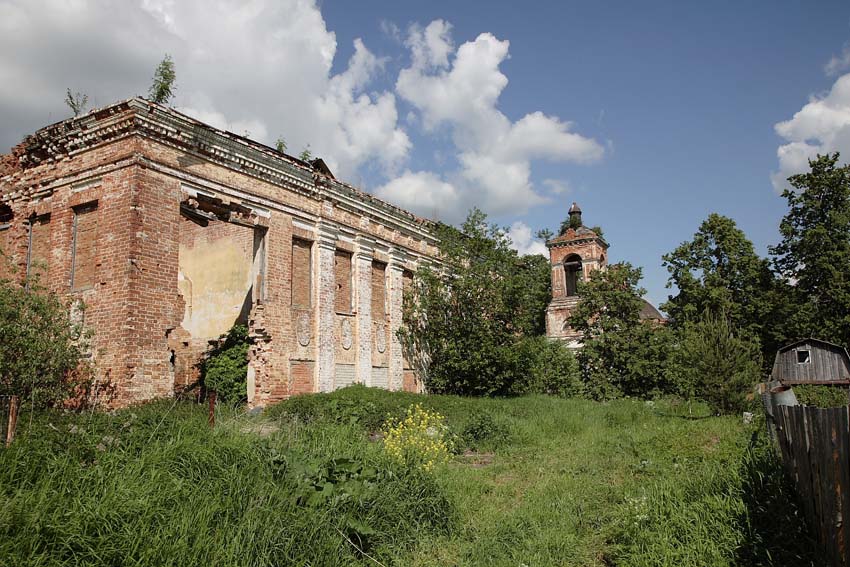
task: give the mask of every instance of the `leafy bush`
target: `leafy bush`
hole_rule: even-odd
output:
[[[803,385],[796,385],[792,388],[799,402],[804,405],[826,408],[847,407],[850,397],[846,386],[837,386],[805,384]]]
[[[570,325],[582,334],[582,348],[578,354],[586,397],[597,400],[607,400],[623,396],[650,398],[663,394],[677,393],[668,368],[670,333],[666,327],[640,320],[640,312],[644,304],[642,296],[646,291],[637,285],[642,277],[641,269],[625,263],[611,265],[606,271],[594,270],[588,282],[579,282],[579,295],[583,298],[571,315]]]
[[[201,380],[206,388],[217,392],[218,399],[226,403],[239,404],[247,400],[247,354],[250,341],[247,327],[240,325],[235,325],[204,358],[201,363]]]
[[[583,390],[578,363],[572,351],[561,342],[541,337],[526,337],[517,341],[511,350],[514,357],[514,376],[509,394],[513,395],[546,394],[562,397],[571,397],[580,395]]]
[[[423,399],[418,394],[392,393],[376,388],[369,388],[359,383],[325,394],[311,394],[295,396],[268,409],[271,415],[281,414],[296,418],[302,422],[326,422],[339,424],[358,425],[368,431],[375,432],[380,431],[388,417],[399,419],[405,416],[407,408],[413,401]]]
[[[39,286],[37,280],[30,280],[28,288],[13,282],[0,279],[0,361],[0,395],[16,395],[26,400],[30,407],[42,407],[62,401],[75,394],[85,396],[89,375],[86,354],[90,347],[89,341],[90,337],[80,322],[69,322],[69,307],[55,294]],[[83,305],[78,305],[75,312],[82,313]]]
[[[452,448],[448,428],[445,423],[445,417],[436,412],[423,409],[421,405],[417,404],[408,408],[406,417],[402,420],[395,420],[391,419],[386,423],[384,431],[385,436],[383,441],[385,450],[390,457],[409,468],[420,468],[427,472],[433,470],[434,466],[448,462]]]

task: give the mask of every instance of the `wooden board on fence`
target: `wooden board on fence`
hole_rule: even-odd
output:
[[[799,406],[780,406],[776,414],[778,441],[782,453],[783,467],[788,475],[793,480],[808,524],[832,566],[850,567],[850,556],[847,552],[847,545],[850,541],[850,415],[847,407],[827,409]]]

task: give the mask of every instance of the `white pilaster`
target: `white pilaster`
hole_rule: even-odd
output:
[[[335,284],[334,267],[337,232],[332,226],[325,224],[320,224],[319,231],[317,272],[315,296],[318,300],[316,310],[318,335],[317,340],[318,347],[317,358],[317,384],[319,392],[331,392],[334,388],[335,364]]]
[[[401,390],[403,386],[403,364],[402,345],[397,333],[403,324],[403,269],[406,259],[405,251],[398,249],[390,249],[390,262],[388,266],[389,290],[389,312],[390,320],[389,324],[390,336],[389,377],[389,390]]]
[[[371,311],[372,289],[372,263],[375,243],[374,239],[359,235],[356,241],[357,247],[354,264],[355,276],[356,320],[356,374],[357,380],[368,386],[372,386],[372,320]]]

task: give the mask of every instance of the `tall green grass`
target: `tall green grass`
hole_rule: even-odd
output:
[[[329,394],[303,396],[281,403],[257,418],[222,409],[215,431],[207,428],[204,408],[187,404],[159,403],[109,414],[84,415],[45,414],[22,418],[22,433],[11,450],[0,451],[0,565],[377,565],[430,566],[450,565],[541,566],[646,566],[819,565],[772,450],[757,438],[757,426],[745,426],[738,417],[711,417],[707,408],[666,401],[653,403],[625,400],[603,403],[536,396],[511,399],[471,399],[448,396],[420,396],[356,387]],[[401,417],[412,402],[444,414],[458,447],[454,460],[431,475],[398,469],[383,453],[378,432],[386,417]]]
[[[214,432],[208,429],[202,409],[196,406],[155,404],[118,413],[77,418],[46,414],[24,431],[11,449],[0,452],[0,565],[341,565],[374,563],[360,551],[378,559],[412,544],[418,534],[446,532],[452,517],[451,507],[432,478],[413,471],[395,471],[357,429],[319,423],[308,427],[288,424],[266,438],[250,432],[256,424],[245,418],[222,415]]]

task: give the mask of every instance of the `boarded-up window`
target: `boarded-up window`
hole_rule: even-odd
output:
[[[384,321],[386,317],[386,264],[379,262],[372,262],[372,279],[371,308],[373,320],[377,322]]]
[[[337,250],[335,253],[335,272],[334,272],[336,288],[335,299],[335,311],[341,313],[351,313],[352,309],[351,284],[351,254],[344,251]]]
[[[291,305],[294,307],[309,308],[311,304],[311,242],[305,240],[294,238],[292,242],[292,284]]]
[[[88,289],[94,285],[96,274],[97,208],[97,204],[93,203],[75,208],[73,223],[72,261],[71,290],[77,290]]]
[[[29,226],[27,260],[27,278],[35,276],[44,277],[47,271],[50,251],[50,214],[31,218]]]

